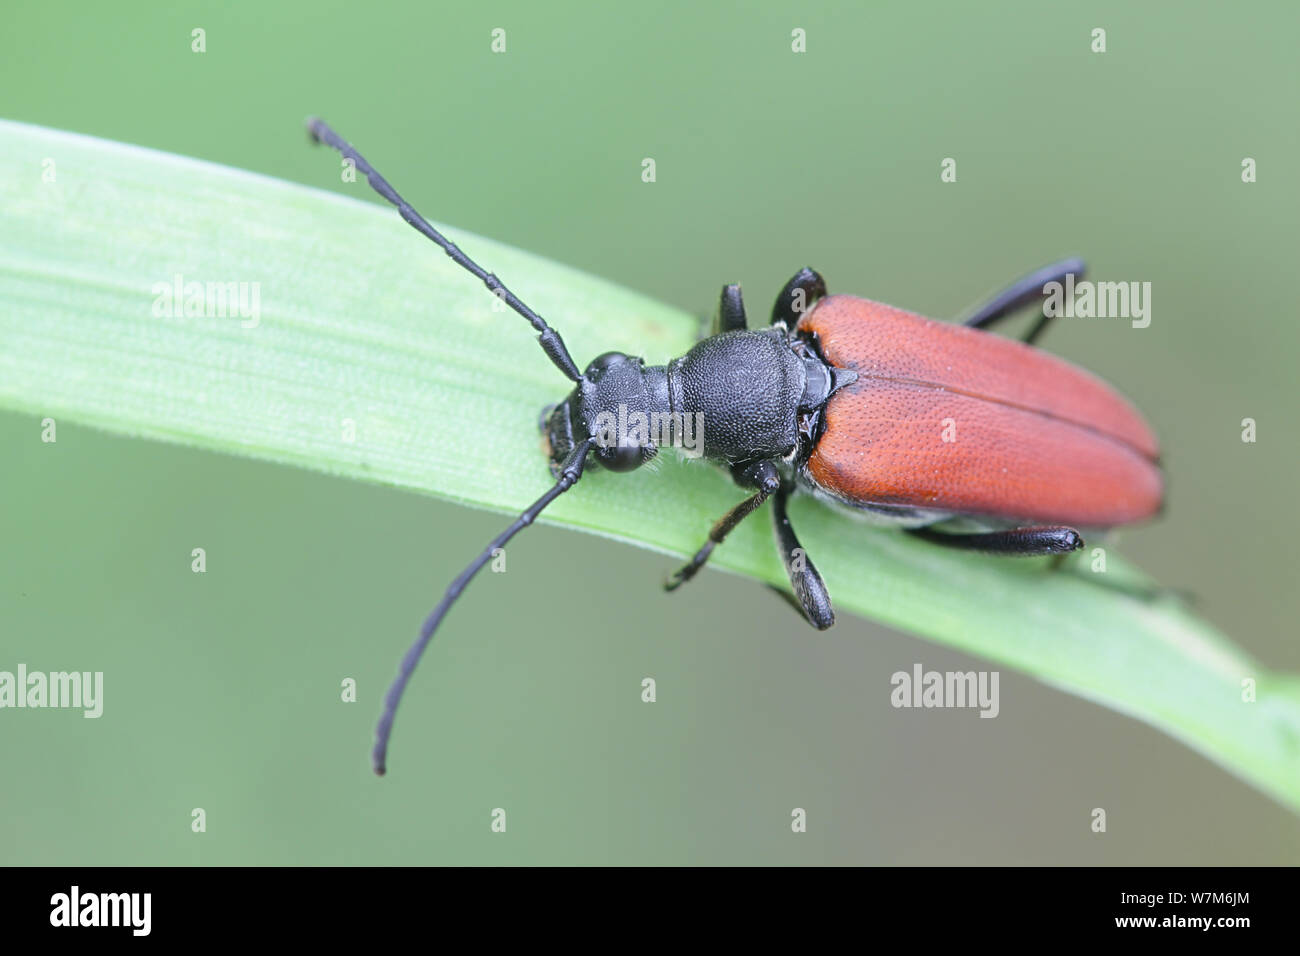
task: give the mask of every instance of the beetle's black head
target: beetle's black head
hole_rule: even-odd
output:
[[[652,408],[652,386],[642,359],[619,352],[608,352],[599,356],[588,365],[579,384],[561,403],[544,408],[540,424],[552,474],[556,473],[577,443],[589,437],[594,442],[586,465],[598,465],[612,471],[621,472],[634,470],[656,455],[657,447],[647,425]],[[644,429],[639,426],[643,420],[647,423]]]

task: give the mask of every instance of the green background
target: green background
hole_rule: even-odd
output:
[[[8,12],[0,46],[0,115],[199,157],[339,191],[337,160],[306,145],[302,117],[324,115],[433,218],[512,243],[704,314],[724,281],[743,281],[757,314],[798,266],[815,265],[837,291],[859,293],[939,317],[954,316],[1020,273],[1068,253],[1085,255],[1095,278],[1153,283],[1153,324],[1142,331],[1116,320],[1061,320],[1045,345],[1120,385],[1150,417],[1163,441],[1171,491],[1165,519],[1122,535],[1123,551],[1170,585],[1195,591],[1203,614],[1265,663],[1300,670],[1295,634],[1295,225],[1299,211],[1294,4],[912,4],[400,5],[300,3],[28,6]],[[901,669],[968,670],[980,662],[850,616],[817,636],[758,584],[714,572],[670,597],[657,588],[670,559],[584,535],[539,526],[510,547],[510,573],[482,578],[447,623],[404,708],[392,775],[379,782],[365,762],[380,695],[410,637],[446,582],[504,521],[427,498],[253,462],[111,437],[61,421],[57,445],[41,444],[36,419],[0,414],[0,668],[105,670],[105,717],[93,722],[72,711],[0,712],[0,863],[1292,863],[1300,853],[1300,823],[1276,804],[1156,731],[1003,670],[999,719],[889,707],[889,674]],[[190,573],[190,548],[207,548],[209,572]],[[794,806],[808,809],[809,833],[789,832]],[[1089,832],[1091,808],[1107,808],[1108,833]],[[339,702],[342,678],[358,680],[359,703]],[[957,158],[958,182],[939,183],[942,158]],[[658,703],[640,702],[642,677],[658,680]],[[1240,442],[1242,418],[1259,421],[1259,442]],[[508,810],[507,834],[489,831],[492,808]],[[492,28],[507,30],[507,54],[489,52]],[[1092,28],[1106,28],[1108,52],[1090,53]],[[1259,182],[1240,182],[1245,156],[1258,160]],[[792,28],[807,30],[807,54],[790,52]],[[192,28],[207,30],[207,53],[190,52]],[[540,469],[536,448],[519,449],[519,467]],[[190,832],[193,807],[207,811],[207,833]],[[641,182],[642,158],[656,159],[657,183]],[[611,328],[609,347],[636,350]],[[503,316],[502,336],[527,332]]]

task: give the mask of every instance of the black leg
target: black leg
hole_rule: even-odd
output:
[[[816,301],[827,294],[826,284],[822,276],[810,268],[805,267],[798,272],[784,287],[778,295],[774,304],[772,315],[772,324],[784,322],[788,329],[793,329],[802,315],[812,308]]]
[[[691,559],[668,578],[664,585],[666,590],[673,590],[693,577],[706,563],[712,552],[739,523],[755,511],[766,499],[780,488],[780,477],[775,465],[769,461],[761,461],[734,470],[733,475],[739,485],[758,489],[755,494],[736,505],[713,526],[706,541]]]
[[[783,487],[773,498],[773,514],[775,531],[783,562],[789,576],[794,593],[792,602],[814,628],[824,630],[834,625],[835,617],[829,595],[820,574],[801,546],[789,521],[786,505],[791,489]]]
[[[1064,283],[1066,275],[1073,274],[1076,280],[1083,278],[1086,270],[1085,262],[1078,258],[1068,258],[1044,267],[1020,279],[991,299],[963,321],[965,325],[975,328],[986,328],[1016,311],[1040,301],[1044,297],[1043,287],[1050,282]],[[1030,344],[1040,336],[1053,317],[1044,312],[1022,340]]]
[[[1055,316],[1044,310],[1033,326],[1021,337],[1021,341],[1032,346],[1045,330]]]
[[[930,542],[952,548],[977,551],[993,555],[1021,557],[1063,555],[1082,548],[1084,544],[1082,537],[1075,529],[1062,526],[1044,526],[1019,528],[1002,531],[974,533],[956,533],[940,531],[930,527],[909,529],[909,533]]]
[[[744,331],[747,327],[747,321],[740,284],[730,284],[723,287],[720,298],[719,307],[714,319],[713,328],[713,334],[732,331]]]

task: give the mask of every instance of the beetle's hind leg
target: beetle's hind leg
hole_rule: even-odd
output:
[[[1049,572],[1070,574],[1090,583],[1148,603],[1164,600],[1172,600],[1190,606],[1197,604],[1197,596],[1191,591],[1159,585],[1116,580],[1104,574],[1090,573],[1076,565],[1066,566],[1065,562],[1071,552],[1084,546],[1083,539],[1074,528],[1060,527],[1031,527],[984,533],[960,533],[939,531],[931,527],[907,529],[911,534],[940,545],[997,555],[1027,557],[1050,556]]]
[[[772,313],[772,324],[784,323],[788,329],[793,329],[799,320],[818,300],[827,294],[826,284],[822,276],[810,268],[805,267],[795,274],[783,288],[776,298]]]
[[[1084,546],[1083,538],[1077,530],[1066,526],[1042,526],[1017,528],[999,531],[972,533],[960,533],[941,531],[931,527],[907,529],[910,534],[942,546],[1003,556],[1025,557],[1042,556],[1064,556]]]
[[[795,606],[817,630],[824,630],[834,625],[835,617],[833,607],[825,585],[818,571],[798,541],[787,514],[787,502],[792,488],[784,485],[773,498],[773,515],[776,538],[793,590],[793,596],[774,588]]]
[[[1051,282],[1064,283],[1067,275],[1074,275],[1076,280],[1083,278],[1086,270],[1085,262],[1078,258],[1068,258],[1046,266],[1018,280],[996,295],[964,320],[963,324],[975,328],[986,328],[1019,310],[1044,299],[1044,286]],[[1038,320],[1020,339],[1027,344],[1032,344],[1044,331],[1055,315],[1044,310]]]

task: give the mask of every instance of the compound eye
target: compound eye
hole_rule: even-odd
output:
[[[605,369],[611,366],[625,363],[631,360],[629,356],[624,353],[612,351],[601,354],[593,359],[587,368],[587,373],[597,372]]]
[[[618,472],[627,472],[637,468],[652,455],[652,450],[648,455],[640,446],[630,445],[619,446],[613,445],[608,447],[598,447],[595,452],[595,457],[601,466],[611,471]]]

